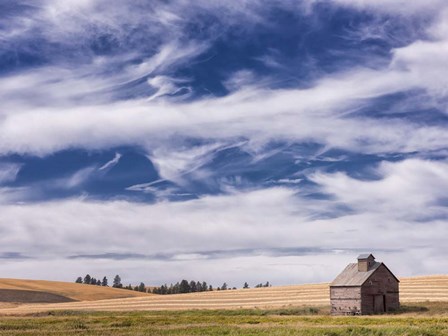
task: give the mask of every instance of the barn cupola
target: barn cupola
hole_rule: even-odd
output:
[[[366,272],[374,265],[375,261],[375,257],[371,254],[362,254],[357,257],[358,262],[358,271],[361,272]]]

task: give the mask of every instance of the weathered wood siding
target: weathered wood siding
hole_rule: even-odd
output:
[[[330,287],[331,309],[331,313],[334,315],[344,315],[361,314],[361,287]]]
[[[386,312],[398,309],[399,307],[399,283],[384,265],[381,265],[363,285],[361,288],[362,306],[362,314],[369,314]],[[383,303],[380,306],[379,302]]]

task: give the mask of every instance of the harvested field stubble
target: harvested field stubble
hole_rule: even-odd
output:
[[[0,313],[28,313],[49,310],[67,310],[120,311],[155,310],[212,309],[268,308],[273,308],[293,306],[327,306],[329,302],[329,291],[328,284],[310,284],[300,285],[252,289],[219,291],[172,295],[146,295],[138,297],[118,299],[50,304],[45,305],[37,304],[28,304],[12,309],[0,309]],[[441,301],[448,301],[448,276],[427,276],[401,279],[400,288],[400,299],[402,303],[410,302]]]

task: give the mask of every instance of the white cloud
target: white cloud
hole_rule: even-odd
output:
[[[167,148],[160,147],[154,150],[149,156],[150,160],[155,166],[159,174],[163,179],[175,182],[181,186],[189,182],[183,178],[185,174],[199,174],[201,169],[203,175],[207,173],[200,167],[212,160],[215,151],[223,147],[223,144],[218,142],[209,144],[192,147],[179,145]]]
[[[421,14],[425,12],[437,12],[441,8],[446,8],[446,1],[442,0],[415,0],[411,1],[405,0],[378,0],[374,1],[366,0],[336,0],[333,2],[340,5],[353,7],[357,9],[366,10],[373,10],[385,13],[404,14],[402,15],[411,14]],[[321,2],[321,0],[314,0],[314,2]]]
[[[123,155],[117,152],[112,160],[109,161],[99,168],[99,170],[103,170],[108,169],[116,165],[120,160],[122,156]]]
[[[103,104],[116,100],[115,95],[132,82],[148,76],[153,76],[147,83],[147,87],[141,96],[154,97],[152,85],[158,89],[158,96],[176,91],[175,84],[183,82],[178,79],[171,79],[167,76],[159,75],[170,70],[181,63],[188,61],[202,52],[207,46],[207,42],[199,43],[190,42],[186,44],[176,41],[170,41],[168,45],[162,44],[158,52],[136,64],[129,65],[118,72],[110,72],[110,68],[122,67],[122,63],[130,62],[142,56],[138,53],[130,53],[118,56],[97,56],[81,65],[46,66],[17,74],[0,77],[0,83],[2,90],[0,97],[4,103],[0,111],[0,115],[11,113],[16,113],[28,108],[35,108],[49,106],[57,106],[61,109],[82,105]],[[27,94],[27,100],[23,99],[23,94]]]
[[[360,250],[370,249],[394,265],[401,275],[438,272],[446,262],[434,261],[437,256],[447,254],[445,238],[448,233],[446,223],[447,209],[437,204],[446,200],[445,192],[448,181],[445,162],[414,160],[383,164],[378,167],[378,180],[367,182],[339,175],[321,173],[315,180],[323,191],[335,196],[335,200],[312,200],[289,188],[277,188],[235,193],[224,196],[210,196],[184,202],[145,204],[122,201],[96,202],[85,200],[71,200],[19,205],[1,205],[0,244],[3,251],[17,251],[36,258],[25,262],[32,268],[39,264],[54,265],[58,264],[73,265],[72,273],[68,272],[66,280],[95,268],[97,272],[113,268],[109,259],[93,259],[94,264],[84,266],[76,259],[60,259],[64,256],[90,254],[116,253],[148,255],[149,259],[132,258],[130,262],[113,262],[115,269],[133,276],[135,280],[146,274],[154,274],[157,281],[173,281],[182,277],[205,276],[204,270],[215,270],[213,278],[238,282],[253,271],[251,264],[261,268],[252,276],[271,281],[273,272],[279,276],[275,278],[277,283],[330,280],[335,273]],[[311,248],[311,256],[280,253],[284,248]],[[309,274],[300,275],[301,265],[293,273],[295,281],[290,277],[291,266],[283,263],[299,264],[308,262]],[[417,265],[404,256],[418,253],[427,256]],[[161,275],[161,261],[155,255],[169,254],[173,261],[163,261],[163,275]],[[17,266],[9,265],[10,276],[21,275]],[[334,249],[348,249],[354,251],[335,255]],[[352,209],[348,214],[338,208],[343,204]],[[210,256],[220,251],[224,253],[218,260]],[[48,268],[46,277],[52,277],[53,271]],[[223,252],[240,251],[228,254]]]
[[[248,86],[254,86],[256,85],[257,77],[252,71],[246,70],[241,70],[234,73],[223,83],[226,88],[230,91],[237,91],[242,89]],[[258,84],[260,86],[261,86],[259,82]]]
[[[148,98],[148,102],[149,101],[171,94],[171,95],[179,93],[182,89],[186,91],[186,93],[182,95],[184,99],[187,95],[188,97],[191,92],[191,88],[188,86],[179,86],[178,84],[187,82],[186,80],[182,80],[178,79],[170,78],[166,76],[155,76],[155,77],[148,79],[148,84],[157,90],[157,91]]]
[[[327,146],[371,153],[396,151],[439,150],[445,147],[447,140],[447,132],[443,126],[426,126],[403,120],[391,120],[387,123],[374,118],[356,116],[356,109],[368,103],[368,99],[377,97],[384,94],[417,87],[411,75],[395,71],[384,72],[360,70],[320,81],[313,88],[301,90],[276,90],[252,89],[240,91],[223,98],[207,99],[189,103],[148,102],[135,100],[108,104],[66,107],[63,114],[58,107],[44,107],[26,108],[6,114],[0,122],[0,153],[16,152],[43,155],[67,148],[76,147],[91,149],[99,149],[114,146],[134,144],[155,147],[159,144],[168,144],[176,137],[186,137],[229,140],[243,138],[249,139],[252,144],[268,142],[274,140],[315,141]]]
[[[379,179],[371,181],[353,179],[344,173],[326,174],[321,172],[311,176],[312,180],[320,185],[323,191],[334,196],[336,202],[341,202],[360,212],[368,211],[374,213],[382,213],[394,218],[414,220],[418,218],[424,218],[428,216],[439,216],[447,212],[443,202],[447,202],[444,190],[448,188],[448,163],[444,161],[427,161],[416,159],[409,159],[398,163],[384,162],[375,171]]]
[[[446,65],[446,60],[448,57],[448,37],[447,39],[434,41],[417,41],[405,47],[395,50],[392,66],[398,68],[403,68],[407,70],[414,82],[418,82],[420,86],[424,88],[435,98],[440,98],[445,99],[448,95],[448,71]],[[445,113],[448,111],[445,107]]]
[[[445,99],[448,94],[448,71],[445,62],[448,56],[448,40],[447,36],[448,28],[447,22],[448,16],[448,3],[443,0],[419,0],[415,1],[397,0],[382,0],[378,1],[360,0],[336,0],[335,2],[342,5],[354,7],[356,9],[367,10],[384,14],[400,14],[405,15],[414,14],[422,18],[426,16],[428,24],[423,29],[419,28],[420,39],[400,48],[393,50],[393,58],[391,64],[391,69],[403,69],[407,74],[407,80],[417,83],[419,87],[426,89],[434,99]],[[365,27],[359,33],[358,39],[370,38],[373,37],[387,40],[389,38],[383,29],[383,25],[374,25]],[[408,29],[412,34],[413,27]],[[446,112],[446,106],[443,107]]]
[[[72,188],[77,187],[81,185],[86,182],[91,175],[93,173],[96,171],[96,167],[89,167],[81,169],[73,174],[68,178],[63,180],[62,184],[67,188]]]
[[[9,163],[0,163],[0,185],[3,183],[10,182],[14,181],[21,168],[21,164]]]

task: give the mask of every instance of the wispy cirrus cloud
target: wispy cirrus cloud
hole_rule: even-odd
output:
[[[404,0],[381,0],[372,2],[368,0],[336,0],[335,3],[345,6],[353,7],[357,9],[366,10],[372,10],[380,12],[384,12],[407,15],[408,14],[419,14],[421,15],[423,11],[429,13],[438,12],[442,8],[446,8],[446,4],[443,0],[415,1],[411,2]],[[314,2],[319,2],[322,0],[314,0]]]
[[[97,0],[68,1],[40,0],[34,2],[16,1],[16,6],[0,5],[4,18],[0,24],[0,161],[0,201],[0,243],[8,276],[33,276],[56,269],[63,270],[67,281],[82,273],[119,272],[137,282],[152,273],[151,284],[187,277],[240,280],[250,272],[253,281],[273,280],[277,283],[329,280],[353,256],[347,255],[366,247],[387,256],[399,275],[436,272],[446,266],[446,204],[447,172],[446,155],[447,133],[446,2],[434,0],[424,2],[341,0],[333,1],[276,1],[268,3],[257,0],[219,3],[211,1],[126,2]],[[155,195],[153,203],[118,200],[122,194],[104,197],[84,197],[83,187],[92,182],[110,183],[115,178],[107,173],[129,169],[140,159],[145,173],[127,184],[120,181],[119,188]],[[95,162],[88,160],[53,177],[44,176],[44,182],[20,177],[21,167],[27,165],[30,157],[42,160],[36,167],[45,172],[44,161],[63,151],[77,150],[90,154],[109,151]],[[46,201],[49,188],[59,189],[55,199]],[[140,156],[121,155],[123,147],[139,152]],[[171,202],[173,194],[190,195],[181,201]],[[21,256],[34,256],[18,265],[13,262]],[[258,184],[247,182],[252,173]],[[43,195],[32,198],[33,188]],[[408,257],[419,254],[418,262]],[[170,259],[170,270],[163,262]]]
[[[120,160],[122,156],[123,155],[117,152],[112,160],[111,160],[107,162],[99,168],[97,169],[101,170],[105,170],[110,168],[116,165]]]
[[[153,103],[136,99],[117,101],[117,91],[145,93],[151,100],[178,91],[177,80],[163,75],[201,54],[210,47],[210,35],[206,39],[186,42],[169,37],[155,46],[152,55],[136,63],[131,61],[141,57],[141,50],[137,49],[137,53],[93,57],[81,67],[47,67],[2,78],[4,108],[2,112],[4,117],[0,125],[3,153],[26,153],[42,155],[72,147],[91,149],[122,145],[157,146],[162,143],[169,147],[173,135],[211,139],[247,138],[253,143],[279,140],[294,141],[315,141],[326,146],[366,152],[391,151],[405,152],[425,149],[438,150],[444,142],[445,128],[391,119],[389,128],[374,118],[356,116],[356,111],[368,106],[370,98],[418,89],[443,97],[445,93],[444,75],[441,64],[424,62],[428,58],[444,60],[443,41],[414,43],[406,47],[395,49],[388,69],[370,70],[361,67],[351,71],[324,76],[307,89],[273,90],[263,87],[243,87],[247,83],[255,83],[248,70],[239,71],[224,83],[235,92],[224,98],[207,98],[191,103]],[[56,27],[63,18],[77,22],[74,26],[67,25],[60,35],[77,34],[89,36],[83,29],[96,27],[120,26],[126,23],[115,19],[118,12],[127,12],[131,18],[142,16],[138,9],[122,4],[111,9],[101,18],[96,16],[106,5],[101,1],[84,1],[73,7],[43,1],[36,9],[36,17],[51,17]],[[230,15],[252,15],[254,23],[262,19],[258,1],[247,1],[240,7],[199,3],[200,12],[215,13],[219,9]],[[160,25],[168,25],[174,32],[168,31],[168,36],[183,34],[182,25],[186,22],[173,14],[185,5],[174,1],[169,7],[151,6],[144,8],[151,13],[170,12],[160,19],[150,15],[150,20],[161,20]],[[127,58],[128,64],[112,74],[109,69]],[[436,18],[432,30],[440,30],[442,20]],[[21,97],[25,90],[30,98],[25,102]],[[92,18],[82,16],[85,11],[93,12]],[[187,11],[188,15],[196,16],[198,11]],[[363,2],[352,2],[355,6],[367,5]],[[143,78],[143,88],[135,82]],[[58,111],[62,106],[65,111],[62,117]],[[65,134],[64,141],[60,141],[60,133]],[[242,8],[249,10],[236,14]],[[41,24],[41,20],[37,19],[35,24]],[[144,23],[138,19],[136,25]]]
[[[295,278],[304,281],[310,277],[315,281],[329,280],[354,252],[342,253],[335,250],[370,248],[385,256],[400,275],[438,272],[442,260],[437,261],[437,268],[433,262],[439,256],[446,254],[445,238],[447,211],[441,204],[446,201],[446,163],[436,161],[408,160],[403,162],[382,164],[376,168],[378,180],[364,181],[346,176],[322,173],[314,178],[319,190],[335,199],[314,199],[306,197],[306,193],[287,188],[273,188],[235,193],[224,196],[210,196],[185,202],[146,204],[118,201],[94,202],[87,200],[68,200],[25,205],[2,205],[0,223],[3,230],[0,240],[2,246],[7,252],[13,248],[44,262],[73,264],[73,270],[67,274],[68,279],[75,276],[77,259],[69,256],[97,256],[95,266],[98,270],[107,269],[110,257],[122,262],[115,266],[136,278],[145,276],[147,271],[157,275],[157,281],[169,281],[158,273],[161,260],[158,256],[162,251],[173,263],[181,265],[175,276],[182,277],[182,270],[187,266],[198,271],[208,255],[206,251],[217,251],[224,268],[219,274],[231,274],[233,260],[248,258],[256,263],[268,259],[274,264],[263,266],[263,277],[269,278],[278,263],[288,262],[301,263],[305,255],[298,250],[308,251],[307,256],[319,257],[319,263],[329,268],[324,273],[317,264],[306,277],[300,275],[300,267],[293,272]],[[403,256],[417,252],[426,256],[417,267],[413,261]],[[203,257],[175,258],[176,255],[200,255],[202,250]],[[343,204],[353,210],[349,213],[337,210]],[[276,280],[290,279],[285,270]],[[45,238],[50,231],[54,239],[50,241]],[[129,259],[133,259],[132,266],[123,264]],[[425,217],[416,209],[425,208]],[[134,271],[137,265],[146,271]],[[237,277],[230,277],[228,281],[238,281]],[[415,188],[421,190],[421,194],[414,193]],[[326,213],[322,218],[315,215]]]
[[[11,163],[0,163],[0,185],[4,183],[10,182],[14,181],[21,168],[21,164]]]
[[[1,153],[17,152],[43,155],[71,147],[98,149],[114,146],[156,144],[179,136],[208,139],[231,139],[246,138],[256,143],[277,140],[314,141],[333,147],[370,153],[388,151],[403,152],[421,150],[435,150],[443,148],[446,141],[446,133],[443,126],[423,125],[405,120],[391,119],[386,125],[381,120],[355,115],[360,103],[366,106],[370,98],[419,87],[408,72],[380,72],[364,70],[323,80],[313,88],[302,90],[274,90],[255,89],[239,92],[220,99],[206,99],[186,104],[155,103],[151,104],[144,101],[118,102],[114,104],[67,107],[61,116],[58,108],[46,107],[27,109],[5,115],[0,125]]]

